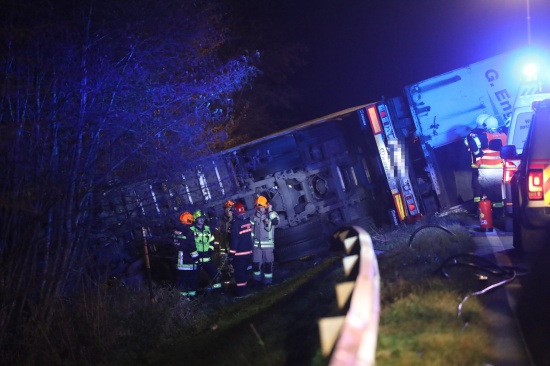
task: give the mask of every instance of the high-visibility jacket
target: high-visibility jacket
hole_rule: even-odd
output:
[[[279,217],[276,211],[269,211],[262,214],[258,209],[252,219],[254,223],[253,238],[254,247],[267,249],[268,248],[274,248],[274,228],[278,223]]]
[[[491,141],[496,140],[500,140],[501,142],[500,146],[506,145],[507,139],[507,135],[502,132],[486,132],[481,135],[483,149],[483,154],[480,158],[476,159],[476,164],[478,168],[503,168],[503,160],[500,156],[500,151],[496,150],[492,150],[488,147],[491,146]],[[486,142],[482,141],[486,138]]]
[[[195,225],[190,227],[194,234],[195,244],[200,257],[200,262],[209,262],[211,259],[211,254],[214,250],[214,246],[213,244],[214,240],[214,236],[211,231],[209,226],[205,225],[201,228],[199,228]]]
[[[177,270],[195,270],[196,266],[195,264],[198,259],[199,255],[195,244],[194,235],[189,225],[183,225],[182,229],[173,231],[172,235],[173,239],[173,244],[177,250],[178,257],[177,262]]]
[[[494,131],[488,131],[478,134],[470,134],[467,138],[468,145],[473,158],[472,165],[473,168],[502,168],[503,164],[503,160],[500,156],[500,151],[490,149],[491,141],[496,140],[500,140],[501,147],[502,146],[506,145],[507,137],[506,133]]]

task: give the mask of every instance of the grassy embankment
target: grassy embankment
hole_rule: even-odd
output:
[[[30,353],[17,355],[18,363],[65,364],[152,364],[283,365],[325,365],[328,361],[320,355],[317,320],[322,317],[338,315],[333,285],[345,280],[338,254],[324,258],[310,259],[292,265],[296,274],[282,283],[255,292],[251,297],[236,300],[222,294],[207,294],[192,302],[183,302],[173,290],[156,289],[157,302],[150,306],[146,290],[140,293],[124,290],[104,289],[75,301],[61,301],[56,314],[56,329],[35,329],[25,345]],[[457,218],[447,218],[429,222],[447,228],[453,235],[435,227],[428,227],[417,232],[411,242],[411,234],[426,222],[385,233],[369,228],[376,249],[385,251],[378,259],[381,278],[381,308],[377,357],[377,365],[471,365],[492,363],[491,338],[479,298],[470,298],[464,306],[461,316],[457,316],[457,306],[466,294],[481,288],[472,270],[461,268],[449,269],[450,279],[434,273],[444,260],[454,254],[473,251],[474,243]]]

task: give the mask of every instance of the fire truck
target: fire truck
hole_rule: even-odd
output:
[[[528,55],[541,58],[539,50],[527,48],[500,55],[406,86],[402,95],[349,108],[287,129],[218,153],[191,164],[174,177],[120,186],[116,184],[102,192],[103,203],[99,217],[103,220],[106,237],[120,237],[121,221],[130,222],[139,217],[147,217],[148,231],[149,239],[161,238],[169,221],[175,222],[181,212],[200,209],[209,214],[210,225],[215,228],[223,213],[223,203],[228,200],[244,203],[249,215],[253,215],[253,202],[260,195],[264,195],[281,218],[275,232],[276,260],[283,262],[321,253],[329,248],[330,235],[342,225],[359,225],[368,230],[386,225],[399,225],[419,221],[427,214],[449,209],[472,200],[470,156],[462,140],[476,125],[476,118],[482,114],[494,115],[503,129],[525,123],[521,113],[514,113],[516,107],[530,108],[526,100],[540,91],[539,83],[531,81],[526,83],[519,72]],[[503,169],[483,173],[483,186],[495,195],[497,201],[502,199]],[[123,242],[141,237],[142,228],[132,228]]]

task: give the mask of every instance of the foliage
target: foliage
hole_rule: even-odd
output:
[[[145,293],[123,288],[104,288],[72,299],[60,299],[56,300],[51,322],[38,321],[24,328],[24,337],[11,341],[11,346],[17,349],[27,349],[31,352],[4,354],[4,361],[19,364],[53,364],[57,365],[88,364],[124,364],[128,359],[138,357],[141,351],[159,342],[168,342],[167,335],[181,334],[181,329],[188,329],[201,317],[201,310],[197,303],[182,302],[178,292],[170,289],[156,289],[157,300],[153,307]]]
[[[170,174],[189,160],[215,150],[226,137],[233,120],[234,94],[247,87],[258,73],[256,54],[232,53],[228,44],[231,38],[222,7],[214,1],[166,1],[138,0],[130,3],[121,0],[76,2],[65,0],[58,1],[25,0],[17,2],[2,1],[0,20],[0,61],[2,73],[0,92],[0,280],[0,342],[4,348],[8,339],[19,340],[31,324],[41,324],[45,335],[55,316],[59,300],[98,287],[108,270],[96,267],[95,259],[101,245],[90,239],[94,229],[90,213],[97,211],[103,188],[115,182],[122,184]]]
[[[304,31],[297,29],[293,29],[291,24],[280,20],[282,14],[283,19],[287,19],[288,13],[296,11],[293,3],[283,4],[275,2],[260,0],[240,0],[231,2],[230,6],[234,28],[232,33],[237,33],[241,35],[235,40],[236,46],[261,51],[262,57],[261,69],[262,73],[255,79],[254,88],[243,89],[235,99],[235,123],[225,146],[229,148],[292,126],[305,121],[297,119],[296,104],[300,102],[302,97],[299,91],[292,87],[292,77],[299,74],[306,65],[307,49],[296,36]]]

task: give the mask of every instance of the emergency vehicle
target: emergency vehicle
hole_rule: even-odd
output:
[[[541,249],[532,246],[539,244],[547,244],[550,232],[550,145],[547,140],[550,135],[550,99],[533,103],[534,115],[529,125],[527,137],[523,147],[519,165],[511,181],[511,194],[514,207],[513,213],[514,247],[518,249],[531,251]],[[510,144],[510,151],[503,151],[503,155],[515,157],[515,146]]]

